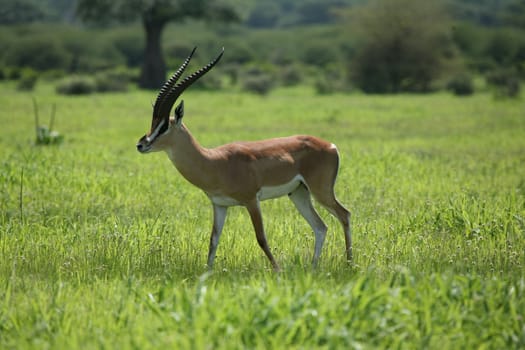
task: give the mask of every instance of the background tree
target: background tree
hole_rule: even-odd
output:
[[[209,21],[222,21],[226,22],[237,21],[238,17],[233,8],[216,0],[78,0],[77,12],[83,20],[101,23],[110,23],[116,21],[132,21],[140,19],[145,31],[146,42],[143,62],[138,85],[143,88],[156,89],[162,85],[166,78],[166,67],[161,48],[161,37],[166,24],[172,21],[180,21],[186,18],[202,19]]]
[[[31,0],[3,0],[0,7],[0,24],[7,25],[11,25],[36,21],[45,19],[48,15],[43,7]]]
[[[525,29],[525,2],[522,0],[514,0],[506,6],[501,16],[504,24],[506,25],[518,27]]]
[[[378,93],[395,93],[404,91],[423,92],[430,90],[432,82],[444,71],[446,59],[453,55],[452,43],[450,37],[448,21],[444,11],[439,7],[438,2],[432,2],[412,0],[379,0],[370,2],[351,12],[350,17],[352,28],[358,36],[355,52],[350,69],[350,75],[354,83],[365,92]]]

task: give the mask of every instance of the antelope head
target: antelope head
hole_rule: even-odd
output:
[[[190,61],[196,49],[196,46],[177,70],[165,83],[160,90],[153,107],[153,111],[151,127],[150,131],[139,140],[137,144],[137,150],[141,153],[147,153],[161,150],[161,147],[155,147],[162,143],[162,139],[166,137],[174,128],[180,126],[184,112],[183,101],[175,108],[174,118],[170,118],[170,112],[178,97],[191,85],[215,66],[221,58],[224,52],[224,47],[218,56],[208,64],[192,74],[188,76],[178,83],[177,82],[183,73]]]

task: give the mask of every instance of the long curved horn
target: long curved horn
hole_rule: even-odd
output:
[[[166,95],[173,87],[182,74],[189,63],[193,55],[197,48],[198,47],[194,47],[192,51],[182,64],[177,70],[164,84],[160,90],[155,102],[153,112],[153,118],[164,118],[169,117],[169,111],[167,116],[161,115],[161,107],[165,99]]]
[[[223,47],[221,53],[212,61],[205,66],[200,69],[184,79],[173,87],[167,92],[161,102],[159,111],[159,115],[164,117],[169,115],[172,107],[179,96],[190,86],[197,80],[205,74],[210,70],[218,63],[222,56],[224,52],[224,48]]]

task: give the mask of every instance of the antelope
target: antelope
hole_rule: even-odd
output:
[[[184,100],[174,110],[174,116],[170,118],[170,112],[178,97],[190,86],[214,67],[220,60],[224,52],[224,47],[216,58],[200,69],[177,83],[191,59],[196,49],[195,47],[176,72],[165,82],[155,100],[150,131],[137,142],[137,150],[141,153],[165,151],[175,167],[186,180],[203,191],[210,200],[213,207],[213,223],[210,240],[207,261],[208,268],[212,268],[228,208],[232,206],[244,206],[247,210],[254,228],[257,241],[269,260],[274,270],[279,271],[279,265],[272,254],[267,242],[260,206],[261,201],[288,195],[299,212],[312,228],[315,236],[314,251],[312,265],[317,265],[327,231],[327,227],[312,204],[311,195],[325,208],[341,222],[344,232],[346,247],[346,259],[352,261],[352,249],[350,219],[350,212],[336,199],[334,188],[339,166],[339,153],[334,144],[313,136],[301,135],[248,142],[233,142],[214,148],[205,148],[194,138],[182,120],[184,113]]]

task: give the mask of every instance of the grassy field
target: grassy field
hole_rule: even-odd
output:
[[[212,212],[206,196],[183,180],[164,154],[140,155],[135,149],[135,143],[149,128],[154,93],[139,91],[81,97],[57,97],[50,86],[40,85],[33,94],[16,92],[10,84],[0,86],[0,152],[0,349],[47,348],[181,348],[360,348],[365,349],[524,348],[525,344],[525,107],[522,100],[495,101],[488,93],[460,99],[446,94],[385,96],[341,95],[317,96],[305,88],[277,90],[265,98],[234,92],[209,93],[192,91],[185,93],[185,122],[202,144],[208,147],[235,140],[251,140],[300,133],[315,134],[338,144],[342,159],[336,194],[353,213],[354,265],[349,267],[344,260],[344,238],[339,223],[320,208],[329,230],[318,270],[310,269],[314,235],[287,198],[262,203],[269,243],[283,271],[275,274],[257,244],[247,213],[241,208],[230,209],[213,272],[205,268]],[[53,102],[57,107],[56,127],[66,138],[61,146],[35,146],[31,95],[38,99],[41,120],[47,120]]]

